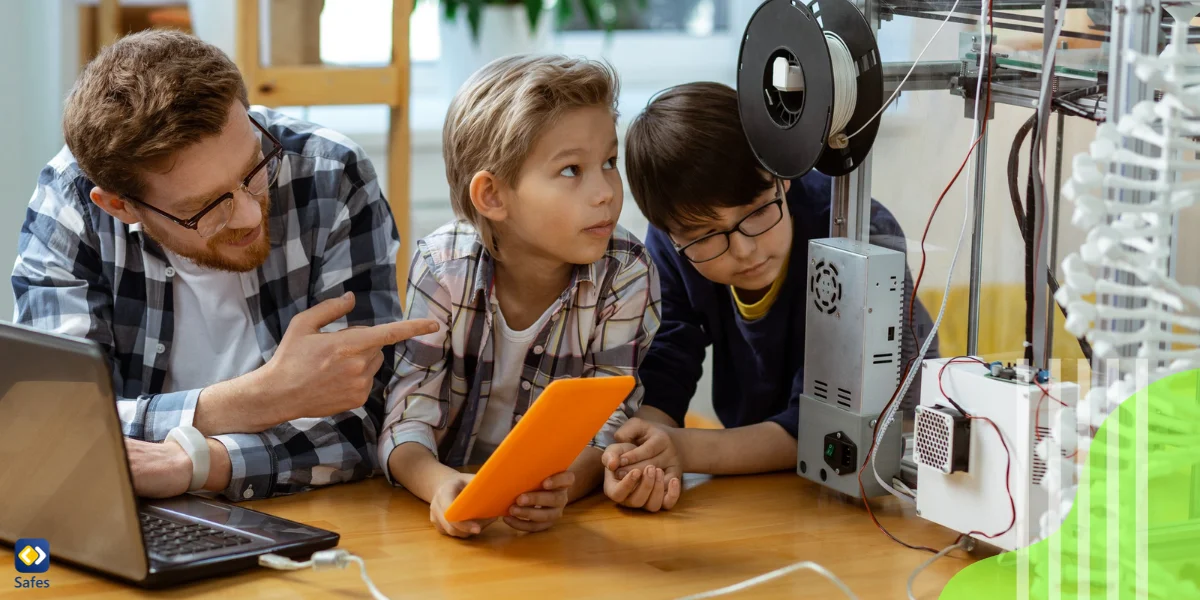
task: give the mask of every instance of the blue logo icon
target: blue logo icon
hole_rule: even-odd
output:
[[[14,546],[14,561],[17,572],[30,574],[47,572],[50,566],[50,548],[47,540],[39,538],[23,538],[17,540]]]

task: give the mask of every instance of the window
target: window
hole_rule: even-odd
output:
[[[417,0],[416,5],[410,19],[410,57],[413,62],[436,62],[440,57],[439,6],[436,0]]]
[[[707,36],[717,32],[728,31],[730,6],[728,0],[646,0],[646,9],[630,10],[637,7],[638,0],[626,0],[617,3],[617,30],[645,30],[679,32],[697,36]],[[561,31],[580,31],[593,29],[583,14],[579,12],[570,22],[561,27]]]
[[[647,0],[646,10],[630,10],[638,0],[625,0],[618,12],[619,26],[611,35],[592,30],[581,10],[560,30],[550,50],[576,55],[602,56],[613,62],[627,82],[653,85],[666,73],[665,85],[697,77],[732,81],[733,59],[737,51],[731,31],[740,31],[745,20],[735,18],[736,6],[757,4],[757,0]],[[321,17],[321,58],[326,64],[349,65],[370,65],[385,64],[390,61],[392,0],[326,0]],[[415,91],[426,89],[421,78],[434,71],[442,55],[439,28],[441,9],[439,0],[416,0],[410,23],[410,57],[414,64],[413,85]],[[553,19],[555,2],[563,0],[549,0],[547,18]],[[646,63],[645,56],[661,57],[652,65]]]
[[[391,57],[391,30],[392,0],[326,0],[321,15],[320,53],[322,61],[328,64],[345,65],[374,65],[389,64]],[[439,8],[437,0],[418,0],[410,19],[410,60],[416,63],[434,62],[440,58],[440,39],[438,26]]]

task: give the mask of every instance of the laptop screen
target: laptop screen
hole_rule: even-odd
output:
[[[52,558],[61,558],[134,581],[144,580],[148,569],[128,467],[107,364],[96,345],[0,323],[0,443],[0,491],[0,539],[10,544],[21,538],[46,538]]]

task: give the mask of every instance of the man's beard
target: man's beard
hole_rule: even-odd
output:
[[[247,272],[256,269],[266,261],[270,251],[269,226],[269,200],[262,203],[262,219],[259,224],[262,230],[258,238],[249,247],[239,248],[226,245],[244,238],[251,230],[233,230],[226,228],[206,240],[206,248],[203,252],[178,247],[170,241],[171,237],[158,231],[148,222],[142,221],[143,231],[164,248],[191,261],[199,266],[210,269],[231,272]],[[217,249],[222,246],[240,252],[235,258],[229,258],[219,253]]]

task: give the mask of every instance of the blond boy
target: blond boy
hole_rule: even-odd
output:
[[[408,282],[407,315],[441,322],[441,331],[400,345],[396,379],[389,394],[378,456],[390,479],[431,504],[431,520],[441,533],[461,538],[479,534],[490,522],[446,522],[444,512],[471,477],[455,468],[484,462],[549,383],[560,378],[634,375],[658,327],[660,298],[657,274],[642,243],[617,225],[624,197],[618,166],[615,120],[616,76],[605,64],[554,56],[500,58],[479,71],[463,87],[450,105],[444,131],[444,153],[456,220],[419,241]],[[564,506],[596,489],[604,474],[599,458],[618,428],[641,406],[641,382],[569,469],[519,497],[504,520],[513,529],[532,532],[547,529],[563,514]],[[639,484],[610,478],[611,486]],[[657,485],[666,484],[660,470]]]

